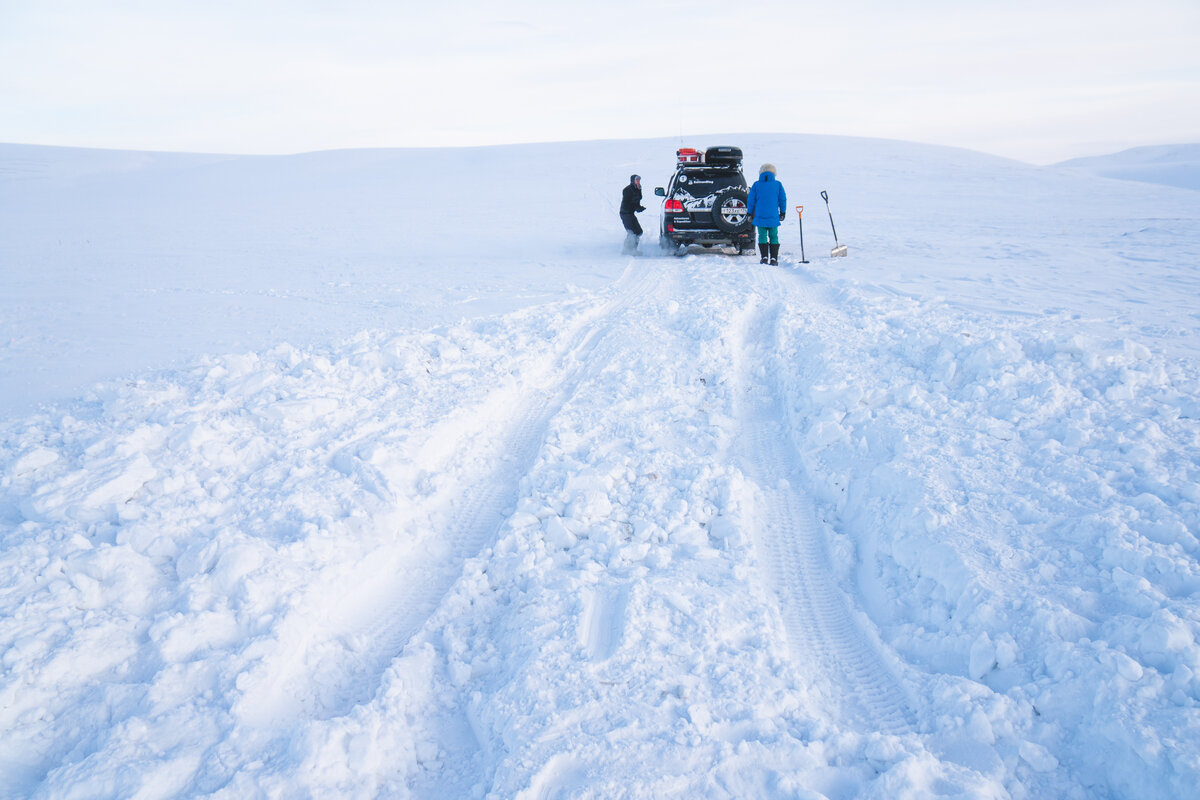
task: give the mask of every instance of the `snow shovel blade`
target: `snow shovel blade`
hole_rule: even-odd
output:
[[[848,255],[848,247],[845,245],[840,245],[832,249],[831,253],[831,257],[844,257]]]

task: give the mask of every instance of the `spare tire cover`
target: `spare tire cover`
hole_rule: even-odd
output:
[[[742,189],[728,189],[716,195],[712,209],[713,224],[721,231],[732,234],[740,233],[752,227],[752,221],[747,208],[747,192]]]

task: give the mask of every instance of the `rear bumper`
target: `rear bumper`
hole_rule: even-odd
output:
[[[667,229],[662,231],[662,235],[678,244],[707,243],[726,243],[730,244],[745,243],[753,243],[753,229],[737,234],[731,234],[715,229]]]

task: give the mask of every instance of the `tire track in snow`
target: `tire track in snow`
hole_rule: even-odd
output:
[[[577,396],[582,387],[620,358],[628,344],[627,336],[616,335],[628,330],[627,314],[633,310],[636,325],[638,310],[649,299],[671,293],[679,275],[652,262],[649,266],[638,266],[636,275],[629,268],[617,286],[620,293],[606,312],[580,333],[580,345],[573,347],[563,360],[562,378],[540,423],[538,445],[550,429],[555,416]],[[505,745],[489,740],[470,711],[459,709],[457,718],[441,720],[442,730],[435,735],[443,751],[443,766],[412,785],[415,797],[461,797],[473,795],[473,786],[488,786],[494,782],[494,749]],[[624,613],[629,600],[629,586],[596,587],[586,600],[587,620],[581,624],[580,643],[593,663],[601,663],[612,656],[624,632]],[[555,757],[542,767],[530,791],[519,793],[520,797],[553,797],[578,789],[583,767],[573,756]],[[507,505],[515,506],[519,496],[517,482],[534,468],[538,454],[536,448],[523,463],[520,475],[514,476]],[[469,765],[482,753],[488,767],[482,775],[473,771]]]
[[[472,476],[456,491],[447,520],[430,551],[414,554],[404,545],[383,546],[348,570],[339,570],[333,586],[326,583],[312,589],[304,606],[314,614],[292,613],[296,625],[308,629],[268,657],[248,682],[238,709],[240,717],[256,728],[283,730],[305,720],[323,720],[343,716],[373,697],[387,668],[430,617],[459,576],[466,561],[481,552],[494,539],[517,500],[519,483],[534,463],[551,420],[588,376],[609,362],[597,353],[620,314],[654,291],[663,276],[653,269],[634,269],[633,263],[610,289],[613,297],[575,318],[564,335],[567,341],[541,378],[523,390],[500,389],[474,412],[473,420],[461,422],[453,460]],[[321,616],[319,605],[329,596],[338,597],[337,608]],[[384,511],[376,524],[398,524]],[[493,406],[502,401],[505,408],[499,412]]]
[[[803,471],[792,448],[782,391],[773,378],[778,368],[770,360],[778,355],[778,327],[781,310],[779,276],[765,271],[768,301],[748,315],[735,356],[735,410],[744,434],[741,438],[748,475],[760,485],[763,505],[753,538],[758,558],[780,610],[791,658],[801,673],[830,696],[842,716],[862,723],[868,729],[899,735],[913,730],[912,702],[899,680],[892,674],[877,642],[859,625],[848,598],[835,583],[813,500],[796,487]]]

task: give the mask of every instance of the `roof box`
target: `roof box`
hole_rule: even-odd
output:
[[[741,149],[737,147],[727,146],[709,147],[705,153],[705,163],[710,164],[734,165],[742,163],[743,158],[743,154]]]

